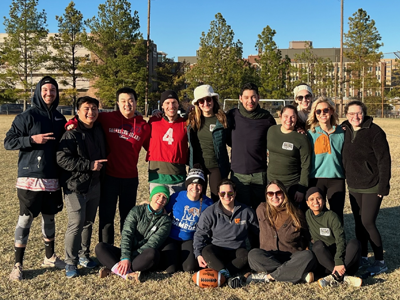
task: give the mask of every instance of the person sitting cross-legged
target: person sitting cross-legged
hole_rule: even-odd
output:
[[[320,265],[326,269],[330,274],[318,280],[318,282],[321,288],[328,286],[336,286],[343,282],[356,287],[361,286],[362,282],[360,278],[352,276],[358,271],[358,263],[361,257],[361,248],[360,243],[357,239],[353,239],[348,242],[346,247],[346,242],[344,230],[339,216],[334,212],[327,209],[325,205],[326,201],[321,190],[317,187],[311,187],[306,194],[306,202],[309,208],[306,213],[306,218],[313,243],[312,249]]]

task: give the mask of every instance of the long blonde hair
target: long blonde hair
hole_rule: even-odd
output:
[[[196,131],[200,130],[203,125],[204,125],[205,119],[201,110],[198,104],[198,102],[196,102],[194,106],[194,110],[189,113],[189,118],[188,116],[187,124],[191,126],[192,129]],[[220,110],[220,104],[219,106],[218,98],[214,96],[213,98],[212,96],[213,102],[213,112],[216,117],[217,117],[218,121],[222,124],[224,128],[227,128],[227,119],[225,114],[221,108]]]
[[[269,186],[273,184],[277,185],[284,194],[284,198],[283,202],[280,206],[280,208],[284,208],[288,214],[294,225],[297,230],[300,230],[302,227],[300,220],[297,213],[297,210],[293,204],[289,199],[285,187],[281,181],[277,180],[272,180],[267,186],[265,191],[266,203],[266,209],[265,214],[267,220],[270,225],[275,227],[275,222],[276,222],[279,210],[274,206],[270,204],[268,199],[267,192]]]
[[[332,114],[330,118],[330,122],[331,126],[336,126],[338,123],[338,119],[339,121],[338,115],[336,112],[335,104],[329,99],[326,97],[320,97],[312,103],[311,111],[308,117],[306,124],[306,129],[313,131],[311,132],[315,132],[315,126],[319,126],[319,122],[317,118],[316,117],[316,107],[321,103],[327,103],[329,107],[332,111]]]

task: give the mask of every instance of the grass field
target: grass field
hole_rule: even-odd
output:
[[[160,273],[143,274],[144,283],[132,285],[116,276],[103,279],[98,278],[98,268],[91,271],[80,269],[82,276],[67,280],[64,271],[40,268],[44,256],[44,246],[41,235],[40,218],[34,220],[24,261],[25,279],[20,283],[10,282],[8,278],[14,259],[13,245],[15,228],[19,209],[15,185],[17,170],[18,151],[7,151],[1,146],[0,151],[1,162],[0,167],[1,178],[0,183],[0,299],[44,299],[48,300],[59,299],[228,299],[272,299],[276,300],[303,299],[400,299],[400,193],[398,188],[400,181],[400,120],[388,119],[377,119],[374,121],[385,130],[390,146],[392,158],[392,169],[391,192],[389,196],[384,198],[383,203],[378,219],[378,226],[383,238],[385,253],[385,260],[389,268],[388,272],[366,280],[361,288],[346,287],[320,289],[317,283],[293,285],[286,283],[252,284],[243,288],[234,290],[227,287],[212,289],[201,289],[192,282],[191,274],[181,272],[171,275]],[[64,248],[63,243],[67,220],[65,208],[56,218],[56,252],[64,258]],[[138,195],[138,203],[148,200],[147,166],[142,152],[139,165],[140,181]],[[345,210],[345,223],[347,240],[354,237],[354,224],[347,198]],[[0,138],[3,142],[6,133],[10,126],[14,116],[0,116]],[[93,247],[98,242],[97,233],[98,224],[96,219],[92,241]],[[120,237],[116,236],[116,244],[119,244]]]

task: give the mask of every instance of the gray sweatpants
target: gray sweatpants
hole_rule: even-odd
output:
[[[248,262],[252,270],[259,272],[265,272],[269,274],[277,281],[296,283],[302,282],[305,274],[313,270],[317,265],[317,261],[312,251],[308,250],[298,251],[292,254],[288,252],[278,251],[266,251],[262,249],[256,248],[250,251],[248,255]]]
[[[88,193],[84,195],[78,194],[67,189],[64,189],[66,206],[68,215],[68,224],[65,236],[65,263],[72,265],[77,265],[78,263],[79,257],[84,257],[90,254],[90,245],[92,233],[92,229],[100,199],[100,182],[94,186],[90,186]]]

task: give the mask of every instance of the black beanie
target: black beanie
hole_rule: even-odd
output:
[[[195,168],[192,168],[189,172],[186,178],[185,184],[186,188],[192,183],[198,183],[204,186],[206,184],[203,170]],[[204,192],[205,194],[205,191]]]
[[[44,85],[49,83],[53,85],[58,89],[58,82],[57,84],[56,80],[49,76],[44,76],[46,77],[43,77],[40,83],[40,87],[42,87]]]
[[[177,93],[172,90],[168,90],[164,91],[161,95],[160,102],[161,107],[163,103],[163,102],[168,99],[173,98],[171,99],[176,99],[179,103],[179,99]]]
[[[306,201],[307,201],[309,197],[313,194],[317,192],[321,194],[321,195],[325,200],[325,196],[321,190],[317,187],[312,187],[308,189],[306,193]]]

